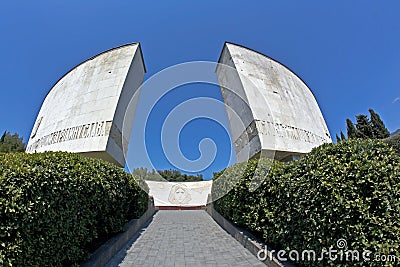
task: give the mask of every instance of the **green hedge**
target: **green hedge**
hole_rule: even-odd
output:
[[[118,167],[101,160],[86,158],[72,153],[54,153],[29,154],[21,153],[0,154],[0,266],[70,266],[83,260],[100,244],[116,232],[121,231],[124,224],[130,219],[139,217],[147,208],[148,196],[138,185],[134,178]]]
[[[385,138],[385,143],[386,142],[396,150],[398,155],[400,156],[400,134],[399,134],[392,136],[386,139]]]
[[[349,140],[333,144],[327,144],[320,146],[296,162],[284,163],[275,162],[267,175],[267,169],[270,164],[264,160],[258,163],[255,159],[249,162],[244,176],[240,176],[240,181],[232,191],[214,203],[214,208],[224,216],[240,226],[247,228],[276,249],[295,250],[315,250],[318,258],[321,249],[337,249],[336,242],[341,238],[346,239],[348,250],[369,250],[377,254],[390,254],[399,256],[400,230],[400,159],[391,147],[379,140]],[[325,260],[318,262],[300,262],[300,265],[313,266],[383,266],[382,262],[363,262],[329,261],[326,255]],[[226,186],[227,180],[219,182],[217,176],[212,191],[214,196]],[[251,182],[254,178],[259,180],[265,178],[258,189],[251,193]],[[239,164],[228,169],[235,181],[235,170],[242,168]],[[387,266],[394,266],[399,263],[386,262]],[[261,171],[254,173],[258,164]]]

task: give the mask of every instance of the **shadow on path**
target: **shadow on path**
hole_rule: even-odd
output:
[[[147,222],[144,228],[132,237],[120,252],[119,252],[108,262],[107,267],[122,266],[226,266],[238,266],[242,267],[249,266],[266,266],[261,262],[235,239],[225,231],[203,210],[161,210],[156,213],[152,219]]]
[[[155,211],[155,212],[147,221],[143,226],[143,228],[135,233],[124,246],[107,264],[106,266],[109,267],[114,267],[119,266],[127,255],[129,249],[146,230],[148,227],[152,222],[158,211]]]

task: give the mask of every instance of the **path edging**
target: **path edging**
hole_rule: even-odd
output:
[[[257,257],[259,251],[265,249],[265,244],[258,242],[256,238],[252,235],[246,231],[239,228],[216,211],[213,207],[212,202],[207,205],[206,212],[227,232],[232,236],[240,243],[250,252]],[[267,255],[267,259],[264,261],[260,261],[270,267],[296,267],[288,262],[281,262],[268,250],[266,250]]]
[[[124,232],[118,234],[106,242],[91,255],[88,260],[81,264],[82,267],[101,267],[105,265],[116,253],[118,253],[134,234],[143,228],[146,223],[155,213],[154,202],[150,197],[147,211],[138,219],[134,219],[128,222],[123,228]]]

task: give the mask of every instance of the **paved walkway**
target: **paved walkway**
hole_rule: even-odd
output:
[[[251,266],[266,267],[260,261],[231,236],[227,233],[203,210],[171,210],[173,211],[163,210],[156,213],[151,223],[129,241],[127,245],[106,265],[107,267],[122,266],[193,266],[238,266],[242,267]]]

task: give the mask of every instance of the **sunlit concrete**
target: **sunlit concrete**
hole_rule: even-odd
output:
[[[181,207],[205,206],[207,203],[207,198],[211,191],[212,181],[186,182],[172,182],[150,181],[146,181],[149,188],[149,195],[153,197],[155,206],[161,207],[164,206],[183,206]]]
[[[250,49],[231,43],[225,43],[216,72],[225,104],[231,108],[226,110],[230,124],[231,136],[233,141],[238,162],[242,162],[252,157],[260,155],[267,157],[272,156],[280,160],[292,160],[302,154],[310,152],[312,148],[332,141],[323,116],[316,100],[310,89],[296,74],[280,63],[264,55]]]
[[[106,51],[76,66],[65,75],[51,88],[42,105],[30,137],[26,152],[31,153],[49,151],[62,151],[80,153],[85,155],[104,159],[120,166],[125,166],[125,158],[129,141],[139,93],[135,94],[143,81],[145,70],[141,49],[139,43],[134,43]],[[133,105],[128,105],[134,94]]]

